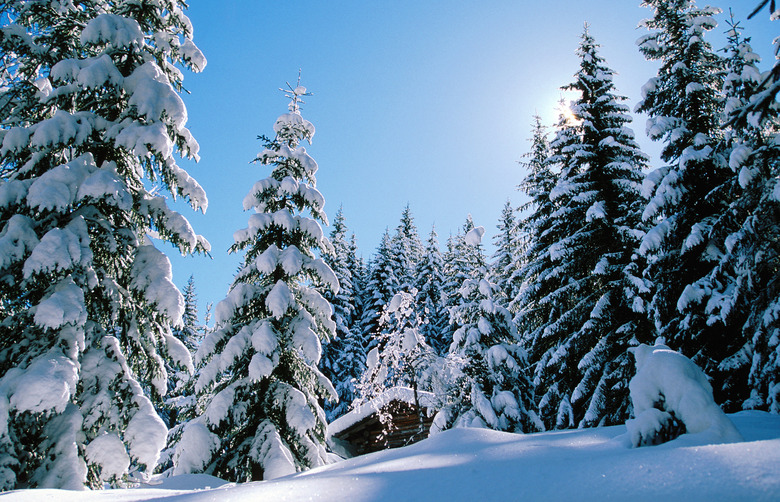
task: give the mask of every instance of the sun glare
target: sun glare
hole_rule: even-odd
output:
[[[558,110],[559,116],[564,118],[569,125],[575,125],[580,124],[581,120],[574,112],[571,107],[571,101],[566,101],[562,99],[559,103]]]

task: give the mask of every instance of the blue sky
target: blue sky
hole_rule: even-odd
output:
[[[252,0],[192,1],[188,14],[194,26],[194,40],[209,62],[202,74],[184,74],[190,129],[200,144],[200,163],[181,163],[204,187],[210,200],[206,215],[176,206],[212,244],[212,258],[171,256],[175,282],[182,289],[191,273],[194,277],[203,315],[207,301],[217,303],[226,293],[242,256],[227,254],[234,231],[246,227],[249,214],[242,211],[242,200],[255,181],[268,176],[268,168],[249,163],[261,148],[257,135],[271,135],[275,118],[286,111],[287,102],[278,88],[295,81],[301,68],[302,82],[314,95],[307,99],[301,114],[318,128],[308,151],[320,166],[317,186],[326,199],[326,211],[331,219],[342,204],[349,228],[356,234],[361,253],[366,259],[374,252],[385,228],[394,229],[407,202],[424,239],[435,222],[441,244],[463,224],[468,213],[487,230],[486,243],[493,237],[504,201],[522,202],[515,188],[525,175],[517,162],[527,150],[532,114],[539,113],[548,125],[554,124],[561,86],[570,82],[579,65],[574,53],[586,21],[610,67],[617,71],[616,86],[634,108],[642,85],[654,74],[655,66],[643,59],[634,42],[646,31],[636,28],[640,20],[652,14],[635,0],[561,1],[556,2],[425,0],[384,2],[348,0],[271,2]],[[737,0],[729,4],[764,59],[761,69],[769,68],[772,38],[780,24],[768,22],[766,11],[750,21],[743,21],[759,0]],[[638,116],[632,126],[640,143],[656,164],[659,147],[644,138],[644,118]],[[709,40],[720,48],[724,22]]]

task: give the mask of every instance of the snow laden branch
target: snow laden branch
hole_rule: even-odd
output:
[[[320,400],[337,398],[337,394],[330,381],[318,368],[322,353],[322,344],[333,338],[336,328],[331,305],[323,295],[326,291],[332,294],[339,292],[339,282],[335,273],[317,253],[333,250],[320,225],[328,223],[323,210],[324,198],[316,189],[316,163],[301,144],[312,139],[314,127],[300,115],[300,98],[308,93],[301,85],[289,90],[290,109],[273,123],[274,138],[265,140],[265,149],[256,157],[256,163],[271,168],[270,176],[255,183],[243,202],[244,208],[253,210],[248,227],[235,233],[231,252],[245,251],[244,260],[226,297],[216,307],[216,330],[205,337],[195,357],[200,368],[195,387],[198,405],[197,415],[172,438],[172,473],[208,472],[235,482],[275,478],[324,464],[327,460],[325,445],[326,422]]]

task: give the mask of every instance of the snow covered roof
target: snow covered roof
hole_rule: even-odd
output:
[[[407,387],[394,387],[387,390],[370,401],[358,406],[348,413],[340,417],[328,425],[328,436],[332,436],[341,432],[358,423],[394,401],[398,401],[410,404],[414,404],[414,389]],[[419,404],[425,408],[432,408],[434,405],[434,393],[423,391],[417,391]]]

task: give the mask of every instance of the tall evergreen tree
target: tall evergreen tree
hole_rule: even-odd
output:
[[[550,320],[556,306],[548,299],[558,283],[557,267],[553,266],[549,247],[562,236],[555,234],[556,213],[560,204],[550,196],[558,180],[560,167],[570,157],[564,151],[566,139],[573,131],[573,125],[568,115],[561,111],[556,128],[556,134],[552,144],[547,139],[547,133],[538,116],[534,117],[531,151],[526,154],[527,161],[520,163],[528,170],[528,174],[518,188],[529,197],[529,201],[519,209],[527,213],[519,224],[518,237],[521,241],[523,260],[513,280],[518,292],[513,301],[509,303],[510,310],[515,313],[515,322],[521,335],[526,341],[526,345],[530,346]],[[561,101],[561,107],[567,106]]]
[[[347,239],[346,220],[341,207],[336,215],[330,237],[332,249],[324,255],[325,262],[332,268],[339,282],[338,293],[328,292],[323,296],[332,303],[336,328],[336,336],[323,346],[323,353],[320,365],[325,376],[333,383],[338,395],[338,401],[330,401],[325,404],[326,416],[329,422],[346,413],[355,396],[354,382],[362,375],[364,370],[365,354],[360,336],[354,329],[356,322],[356,308],[357,296],[354,285],[353,271],[357,260],[354,254],[355,250]]]
[[[172,356],[181,366],[192,366],[187,350],[171,333],[171,326],[179,323],[185,303],[172,281],[170,263],[147,236],[154,235],[184,253],[209,250],[206,240],[195,234],[185,218],[169,208],[159,189],[186,199],[193,208],[207,208],[204,190],[176,163],[174,154],[197,159],[198,146],[188,130],[185,106],[179,95],[183,76],[177,65],[197,71],[207,63],[192,41],[192,25],[183,12],[185,2],[75,2],[34,2],[17,0],[1,3],[0,56],[0,100],[3,104],[0,157],[0,385],[0,491],[17,487],[92,488],[144,477],[154,468],[167,431],[147,396],[166,393],[165,355]]]
[[[735,338],[731,344],[733,352],[718,363],[717,374],[725,391],[723,407],[734,409],[745,407],[780,411],[780,360],[778,356],[780,328],[780,285],[777,280],[777,272],[780,268],[780,192],[778,178],[780,171],[780,150],[773,138],[780,125],[778,113],[769,111],[761,121],[746,122],[732,119],[763,89],[760,72],[756,64],[760,58],[750,48],[749,39],[742,38],[739,26],[732,21],[726,52],[727,72],[724,81],[725,110],[722,118],[724,126],[723,155],[729,158],[730,176],[717,190],[730,205],[713,223],[711,235],[718,249],[714,265],[706,276],[686,288],[686,292],[703,311],[709,324],[728,326]]]
[[[166,362],[166,371],[168,375],[168,391],[163,402],[158,405],[158,412],[169,428],[173,428],[181,420],[180,413],[183,408],[191,408],[194,403],[194,383],[193,379],[194,367],[179,369]],[[199,324],[196,289],[195,289],[194,276],[191,275],[185,287],[183,295],[184,299],[184,312],[182,316],[182,324],[172,330],[174,336],[183,343],[193,358],[205,334],[205,326]]]
[[[461,297],[459,292],[464,280],[471,278],[475,278],[486,265],[486,259],[483,244],[472,245],[467,241],[466,237],[475,227],[472,217],[470,213],[457,235],[450,237],[444,259],[445,292],[449,307],[459,304]]]
[[[443,269],[443,258],[439,248],[438,237],[434,226],[432,227],[426,247],[417,268],[417,279],[416,286],[417,292],[416,303],[418,311],[422,319],[420,330],[426,341],[439,355],[444,355],[452,340],[445,338],[449,321],[449,315],[444,306],[443,288],[444,284]]]
[[[490,269],[491,281],[495,283],[499,289],[501,300],[504,305],[515,298],[517,290],[512,279],[516,274],[520,259],[520,253],[518,247],[521,241],[518,237],[518,226],[515,215],[515,211],[508,199],[505,204],[497,227],[498,233],[494,238],[494,243],[496,250],[491,258]]]
[[[525,351],[519,346],[516,330],[510,312],[498,303],[499,288],[487,280],[487,267],[483,265],[472,272],[473,276],[465,279],[459,291],[462,300],[452,310],[453,324],[458,326],[448,353],[447,362],[454,377],[444,397],[444,405],[434,420],[433,429],[440,430],[456,427],[483,427],[512,432],[529,432],[544,428],[536,415],[531,383],[526,373],[527,360]],[[477,247],[478,238],[471,241],[464,240],[465,245]]]
[[[183,293],[184,301],[184,312],[182,318],[182,325],[174,329],[173,333],[187,348],[193,354],[196,352],[205,333],[205,327],[200,324],[198,316],[197,295],[195,285],[194,276],[191,275],[186,285]]]
[[[394,274],[398,281],[399,285],[398,291],[405,291],[409,292],[414,287],[416,280],[415,274],[417,265],[420,260],[423,248],[419,236],[409,205],[407,205],[404,210],[398,227],[391,241],[392,255],[394,267]]]
[[[386,230],[375,255],[370,265],[364,294],[363,313],[361,324],[366,352],[376,346],[378,337],[381,331],[380,321],[383,311],[393,297],[400,289],[400,284],[395,273],[391,239],[388,231]]]
[[[731,118],[740,122],[751,121],[756,125],[766,120],[772,122],[776,116],[775,103],[780,92],[780,45],[780,38],[775,38],[774,42],[775,62],[773,67],[763,79],[750,97],[749,101],[737,110]],[[748,17],[750,19],[760,12],[767,5],[770,15],[770,20],[777,21],[780,17],[780,9],[776,8],[775,0],[762,0]]]
[[[385,391],[397,386],[412,387],[416,399],[418,390],[430,390],[431,372],[436,356],[433,350],[420,333],[421,319],[415,308],[415,289],[411,292],[402,291],[396,294],[384,308],[380,321],[380,332],[377,337],[377,345],[368,353],[366,370],[357,386],[359,394],[358,403],[365,403],[377,397]],[[420,409],[418,400],[415,408]]]
[[[245,210],[254,209],[248,228],[235,232],[232,252],[245,251],[244,260],[225,299],[218,304],[215,318],[218,329],[204,339],[196,358],[202,366],[195,388],[200,395],[212,396],[198,417],[185,426],[173,457],[173,473],[206,472],[234,481],[270,479],[326,463],[325,439],[326,421],[318,400],[336,395],[332,385],[317,368],[321,355],[321,340],[329,340],[335,332],[331,306],[321,293],[324,288],[338,291],[338,281],[332,270],[314,251],[330,249],[330,245],[319,224],[327,222],[323,209],[324,198],[315,187],[317,164],[301,144],[313,137],[315,127],[301,116],[299,107],[306,90],[299,85],[288,90],[289,110],[275,121],[273,139],[263,138],[265,147],[255,162],[272,167],[270,176],[257,182],[242,202]]]
[[[664,337],[669,345],[690,357],[710,375],[715,377],[713,384],[716,401],[721,402],[731,399],[722,375],[717,374],[718,364],[741,347],[738,327],[707,323],[708,317],[688,287],[708,273],[718,256],[718,245],[712,232],[716,222],[727,209],[729,202],[719,188],[730,176],[728,161],[720,148],[723,74],[719,69],[726,63],[713,52],[704,35],[717,25],[712,16],[720,11],[709,7],[699,8],[690,0],[647,0],[642,5],[653,9],[653,17],[643,23],[652,32],[640,39],[640,49],[646,58],[660,63],[657,77],[652,78],[643,89],[644,96],[637,109],[649,115],[648,133],[652,140],[663,140],[662,160],[668,164],[652,172],[647,177],[643,191],[649,200],[642,216],[651,226],[644,238],[640,250],[648,261],[646,274],[654,284],[654,293],[650,305],[650,313],[658,334]]]
[[[601,423],[621,423],[627,418],[630,407],[627,383],[634,369],[626,350],[633,338],[650,338],[649,328],[642,323],[644,306],[640,293],[650,292],[638,276],[634,253],[639,244],[641,205],[639,189],[646,158],[640,151],[627,124],[631,121],[622,97],[615,95],[611,71],[598,53],[598,46],[586,28],[577,52],[580,59],[580,68],[573,83],[563,88],[578,92],[579,96],[570,107],[576,121],[558,132],[552,146],[562,153],[554,158],[560,163],[560,176],[549,197],[558,206],[550,216],[549,233],[554,239],[547,248],[553,281],[538,289],[547,295],[541,301],[552,306],[546,319],[533,316],[520,325],[541,321],[534,329],[531,347],[536,368],[535,379],[542,415],[548,427],[591,426]],[[523,304],[524,312],[528,311],[539,299],[530,298]]]

